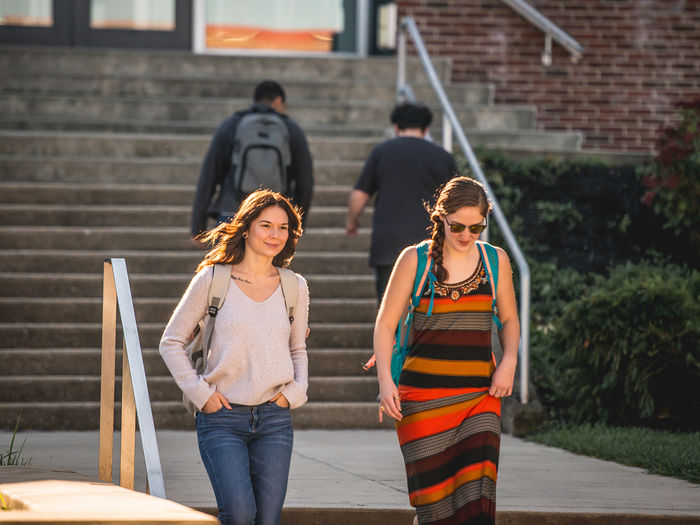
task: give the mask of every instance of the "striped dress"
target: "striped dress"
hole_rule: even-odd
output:
[[[495,364],[491,348],[492,306],[491,286],[481,260],[473,275],[461,283],[447,285],[436,283],[431,316],[429,314],[430,290],[425,293],[414,313],[413,326],[413,341],[400,375],[399,388],[403,418],[396,427],[406,467],[410,504],[416,507],[419,524],[495,524],[496,483],[501,431],[500,400],[487,394]]]

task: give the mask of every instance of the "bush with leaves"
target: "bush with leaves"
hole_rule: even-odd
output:
[[[671,265],[647,262],[638,264],[627,264],[613,269],[608,278],[598,278],[587,294],[566,306],[552,330],[539,336],[540,354],[535,358],[544,388],[543,401],[553,408],[556,415],[575,422],[640,423],[651,425],[670,425],[683,428],[697,428],[700,406],[700,272]]]
[[[678,235],[689,239],[696,255],[700,245],[700,97],[691,102],[678,104],[679,120],[677,125],[664,130],[659,141],[658,153],[652,164],[638,170],[642,183],[647,189],[642,199],[645,205],[653,208],[655,212],[665,218],[664,227]]]
[[[687,251],[680,248],[677,240],[662,228],[662,222],[640,201],[645,190],[638,180],[634,166],[609,166],[596,159],[567,160],[552,158],[538,158],[515,160],[500,153],[483,151],[479,155],[485,174],[524,253],[538,262],[554,262],[559,268],[570,267],[584,273],[591,272],[604,273],[610,265],[643,258],[650,247],[672,255],[675,260],[688,264]],[[494,242],[503,246],[503,238],[496,224],[492,221],[491,234]],[[457,157],[462,173],[470,174],[463,157]]]

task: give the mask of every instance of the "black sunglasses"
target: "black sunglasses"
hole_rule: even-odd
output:
[[[480,234],[486,229],[487,225],[486,218],[483,223],[478,224],[474,224],[467,226],[463,224],[455,222],[456,223],[450,223],[445,216],[445,220],[447,223],[451,232],[454,233],[462,233],[467,227],[471,234]]]

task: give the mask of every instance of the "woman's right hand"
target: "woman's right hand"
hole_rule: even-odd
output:
[[[226,398],[220,393],[217,391],[215,391],[202,408],[202,412],[207,414],[215,412],[219,410],[223,407],[226,407],[227,409],[231,409],[230,405]]]
[[[403,417],[401,413],[401,405],[397,387],[392,380],[380,382],[380,396],[379,417],[379,421],[383,422],[383,415],[386,414],[395,419],[400,421]]]

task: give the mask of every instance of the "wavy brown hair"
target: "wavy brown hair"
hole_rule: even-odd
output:
[[[491,209],[491,204],[488,200],[485,190],[482,184],[476,180],[465,176],[460,176],[450,180],[440,189],[436,203],[433,208],[427,208],[433,225],[431,236],[432,242],[430,253],[434,261],[435,267],[435,276],[439,282],[446,282],[449,274],[443,265],[443,250],[445,235],[443,217],[454,212],[463,207],[478,207],[482,216],[486,219]]]
[[[229,222],[223,222],[213,229],[203,233],[196,237],[203,242],[213,244],[213,248],[207,253],[204,259],[197,267],[197,272],[206,267],[216,264],[237,264],[243,260],[245,253],[245,245],[243,234],[247,232],[252,222],[259,217],[263,210],[273,206],[277,206],[286,212],[288,219],[288,238],[282,250],[273,260],[273,265],[284,268],[288,266],[294,256],[297,242],[302,233],[300,210],[295,206],[282,194],[266,190],[257,190],[249,195],[241,204],[237,213]]]

